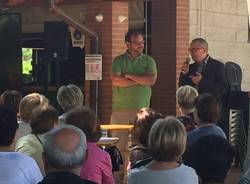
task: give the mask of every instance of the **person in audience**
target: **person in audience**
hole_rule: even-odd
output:
[[[53,128],[58,124],[58,116],[57,112],[52,106],[48,105],[40,105],[35,108],[32,112],[32,114],[30,122],[31,130],[31,134],[29,134],[20,138],[17,142],[15,147],[15,151],[21,152],[33,158],[37,163],[44,177],[45,174],[42,156],[43,151],[42,142],[41,140],[44,134]]]
[[[150,160],[152,157],[148,147],[148,137],[150,129],[157,119],[162,118],[164,117],[161,113],[157,112],[150,108],[141,108],[137,114],[136,118],[132,132],[132,139],[133,145],[131,149],[130,150],[129,158],[130,164],[129,162],[128,170],[131,166],[133,168],[134,165],[140,161],[147,159]]]
[[[11,90],[7,90],[1,94],[0,99],[0,104],[3,105],[7,105],[14,109],[17,115],[18,115],[20,102],[22,97],[22,94],[19,92],[14,90],[10,91]]]
[[[21,100],[19,108],[20,119],[19,124],[19,129],[18,127],[16,138],[17,140],[22,137],[31,133],[30,121],[32,113],[32,110],[36,107],[40,105],[45,105],[49,104],[49,100],[43,95],[38,93],[32,93],[23,97]]]
[[[196,128],[197,126],[197,124],[194,119],[194,111],[195,109],[193,104],[194,100],[198,95],[198,91],[193,87],[188,85],[185,85],[178,88],[176,94],[177,103],[178,103],[180,111],[181,111],[181,116],[178,116],[178,119],[183,123],[185,127],[187,132]]]
[[[66,86],[64,85],[59,88],[57,94],[57,101],[64,113],[63,114],[59,116],[59,124],[61,124],[65,122],[65,116],[66,112],[80,105],[83,105],[84,100],[84,96],[80,88],[77,86],[73,84],[70,84]]]
[[[198,177],[193,169],[179,162],[182,155],[185,149],[186,143],[186,133],[184,125],[176,118],[172,116],[169,116],[164,119],[158,119],[154,124],[151,129],[149,135],[149,148],[152,154],[153,160],[145,166],[129,170],[128,183],[131,184],[153,184],[151,183],[160,184],[164,183],[185,184],[198,184]]]
[[[65,119],[65,123],[73,125],[81,129],[85,134],[87,138],[87,156],[86,160],[81,169],[81,175],[80,173],[81,178],[89,180],[99,184],[114,184],[114,181],[112,173],[112,165],[110,157],[108,153],[97,146],[96,142],[99,140],[102,134],[100,128],[99,124],[97,122],[96,116],[93,110],[88,107],[84,106],[79,106],[67,112]]]
[[[201,138],[191,145],[187,150],[188,158],[185,163],[189,166],[195,169],[196,173],[197,173],[201,180],[201,184],[210,184],[214,183],[219,184],[224,184],[226,177],[228,174],[232,164],[234,157],[234,148],[229,144],[227,140],[217,135],[208,135]]]
[[[219,119],[220,109],[219,104],[215,96],[211,94],[207,93],[206,93],[199,95],[194,101],[195,110],[194,114],[195,116],[195,120],[198,124],[198,127],[192,131],[188,132],[187,137],[187,141],[188,145],[190,145],[200,138],[206,135],[218,135],[226,139],[226,136],[224,132],[220,127],[216,125],[217,120]]]
[[[93,184],[93,182],[81,179],[79,175],[81,166],[84,162],[87,156],[86,153],[87,147],[85,134],[78,128],[74,126],[68,125],[63,125],[55,128],[45,134],[42,139],[43,147],[44,151],[43,155],[44,159],[44,163],[46,175],[42,181],[37,184]]]
[[[32,158],[21,153],[15,152],[11,149],[11,146],[14,142],[16,132],[18,128],[17,118],[16,113],[13,109],[7,106],[0,105],[0,184],[36,184],[42,180],[42,175],[36,163]]]

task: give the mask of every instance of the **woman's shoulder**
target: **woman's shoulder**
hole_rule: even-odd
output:
[[[39,140],[37,139],[35,135],[31,134],[27,134],[29,135],[26,135],[18,139],[16,143],[16,147],[21,146],[29,145],[40,144]]]
[[[195,170],[193,168],[186,165],[182,163],[179,168],[181,170],[185,171],[196,174]]]
[[[96,143],[89,142],[88,141],[87,146],[88,155],[91,156],[95,157],[95,159],[98,158],[99,160],[103,159],[107,159],[105,158],[109,157],[109,155],[106,151],[99,147]]]
[[[128,175],[131,177],[141,175],[143,175],[147,169],[146,168],[145,166],[140,166],[140,167],[132,169],[130,169]]]
[[[198,175],[196,173],[194,169],[186,165],[182,164],[181,165],[179,168],[179,172],[178,175],[181,176],[183,176],[185,179],[185,183],[196,183],[198,184]]]

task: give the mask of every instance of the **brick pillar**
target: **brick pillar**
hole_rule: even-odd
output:
[[[100,52],[103,56],[103,77],[102,81],[99,81],[99,94],[98,109],[99,111],[98,116],[102,124],[103,123],[107,123],[110,121],[110,117],[112,109],[112,89],[110,75],[110,71],[112,62],[114,58],[124,52],[125,52],[126,48],[124,42],[124,36],[128,29],[128,19],[121,23],[118,20],[118,16],[121,15],[128,17],[128,3],[124,1],[113,1],[115,2],[109,1],[98,1],[96,2],[86,3],[86,25],[90,27],[97,32],[100,38]],[[103,22],[95,22],[95,16],[98,12],[103,14]],[[89,44],[86,45],[89,47]]]
[[[166,1],[158,0],[152,0],[152,55],[156,60],[158,68],[158,77],[156,85],[153,88],[152,107],[156,109],[165,114],[169,114],[176,115],[176,100],[175,95],[180,71],[180,67],[183,62],[188,55],[187,51],[189,42],[189,0],[170,0]]]

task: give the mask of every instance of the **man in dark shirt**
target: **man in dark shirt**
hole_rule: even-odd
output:
[[[208,45],[206,41],[202,38],[197,38],[193,40],[192,39],[189,50],[191,56],[194,62],[195,63],[184,65],[184,66],[179,78],[179,86],[185,85],[189,85],[194,87],[198,90],[199,94],[207,92],[212,94],[214,95],[219,99],[224,92],[226,88],[226,81],[224,68],[224,64],[214,59],[208,55]]]

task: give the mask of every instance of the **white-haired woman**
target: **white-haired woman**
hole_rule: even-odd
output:
[[[70,84],[66,86],[64,85],[59,88],[57,94],[57,101],[64,113],[60,116],[59,117],[59,124],[61,124],[65,122],[65,116],[68,111],[80,105],[83,105],[84,97],[84,96],[80,88],[77,86],[73,84]]]
[[[188,85],[184,85],[177,89],[176,94],[177,103],[178,103],[181,114],[181,116],[178,116],[178,118],[184,125],[186,129],[186,131],[190,131],[194,129],[198,126],[196,122],[195,123],[194,114],[195,109],[193,103],[195,99],[198,95],[198,91],[193,87]]]

